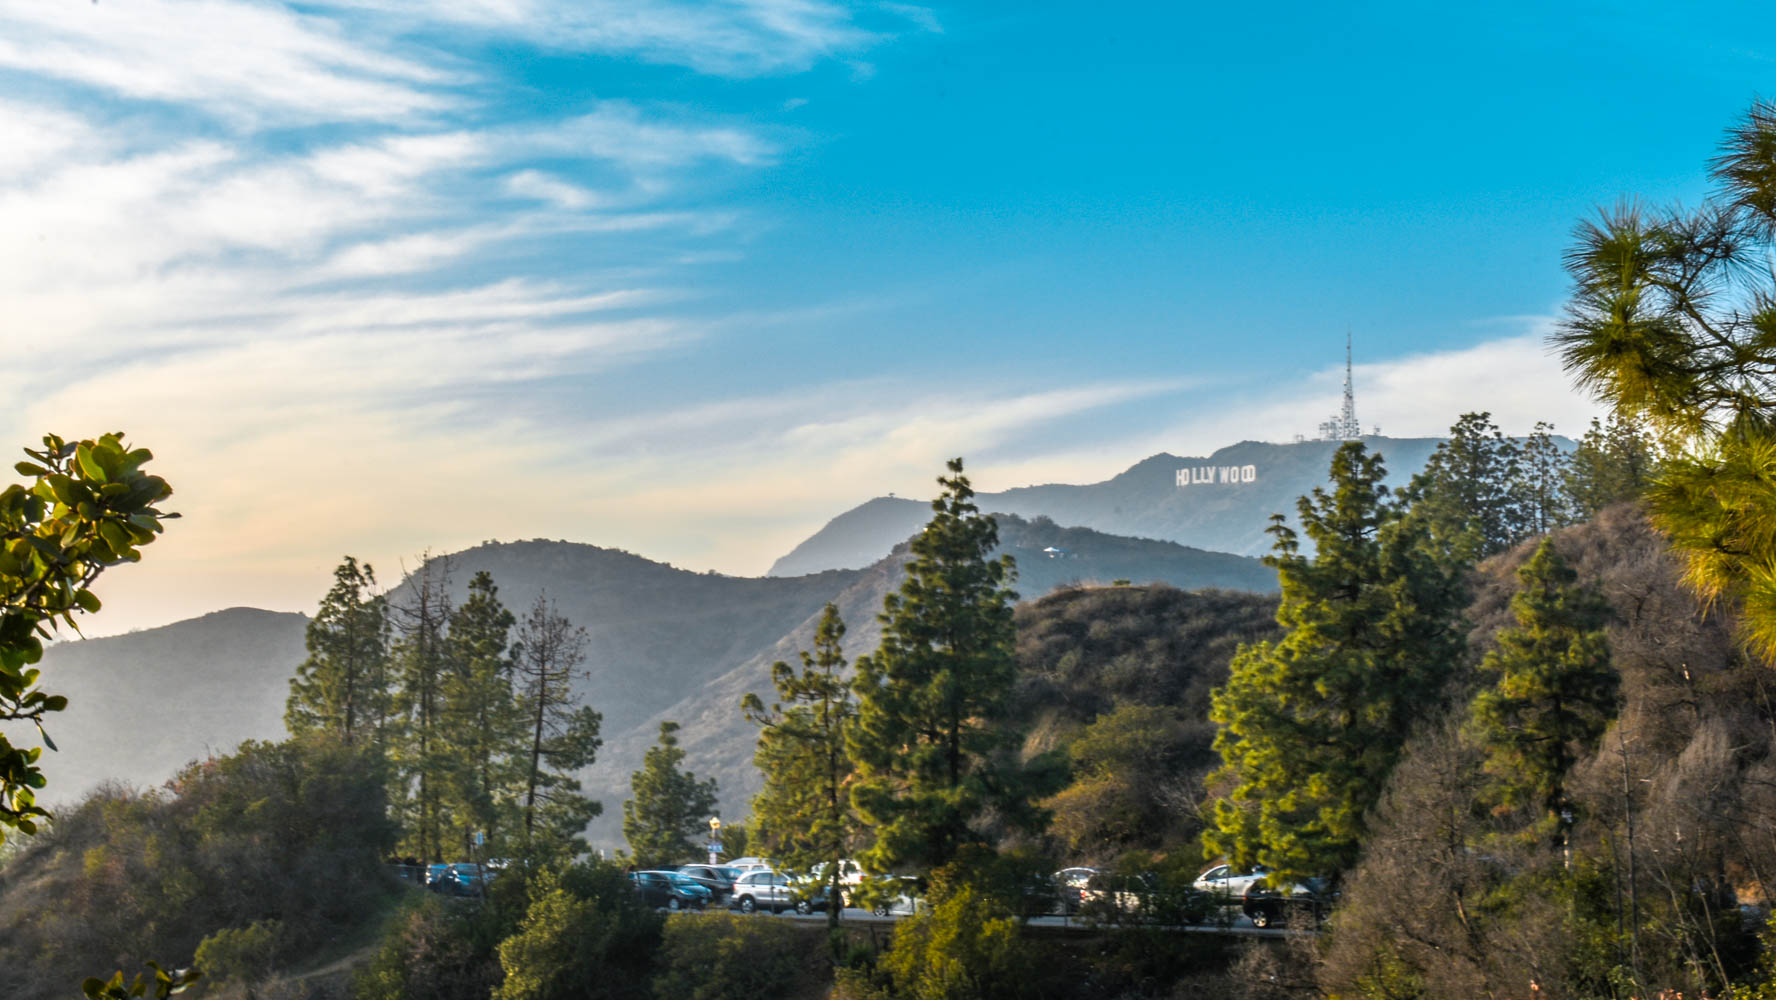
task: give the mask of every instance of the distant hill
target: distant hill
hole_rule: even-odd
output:
[[[1265,529],[1273,512],[1294,517],[1296,499],[1326,482],[1331,457],[1342,442],[1321,441],[1281,444],[1248,441],[1223,448],[1206,457],[1180,457],[1164,453],[1147,458],[1111,479],[1090,485],[1048,484],[980,494],[976,500],[982,510],[1036,517],[1116,535],[1164,540],[1212,551],[1258,556],[1270,549]],[[876,498],[840,515],[771,566],[768,576],[785,576],[868,565],[913,532],[931,516],[928,502],[896,498]],[[1368,437],[1363,443],[1386,458],[1390,484],[1401,485],[1421,470],[1442,439]],[[1206,476],[1210,481],[1178,486],[1180,469],[1187,480]],[[1231,470],[1241,481],[1224,483],[1225,470]],[[1250,469],[1250,481],[1240,474]]]
[[[740,815],[757,784],[750,762],[753,736],[736,709],[746,691],[769,692],[769,665],[810,643],[812,623],[828,600],[838,600],[851,629],[848,646],[854,654],[874,648],[882,596],[899,583],[905,536],[898,551],[862,570],[839,570],[788,578],[742,578],[682,570],[623,551],[561,541],[490,543],[447,556],[454,598],[461,601],[475,572],[491,572],[505,604],[519,614],[542,592],[589,635],[582,693],[604,716],[605,749],[583,778],[607,810],[591,831],[595,844],[620,845],[621,802],[662,717],[684,722],[690,769],[720,778],[728,815]],[[148,631],[51,647],[43,664],[50,691],[70,695],[70,709],[49,726],[63,752],[49,756],[50,801],[71,800],[109,779],[137,786],[156,784],[209,750],[227,751],[246,738],[280,739],[288,678],[304,656],[304,615],[234,609]],[[1019,592],[1033,598],[1069,583],[1122,579],[1260,591],[1275,590],[1275,574],[1254,559],[1007,516],[1001,523],[1002,545],[1020,564]]]
[[[41,666],[48,691],[69,697],[68,709],[50,718],[45,727],[60,752],[45,752],[41,765],[48,781],[43,798],[52,803],[74,800],[107,780],[148,787],[170,778],[178,768],[211,750],[226,751],[248,738],[281,738],[288,677],[305,655],[305,615],[233,607],[158,628],[118,636],[57,643],[46,649]],[[33,746],[35,731],[18,731]]]

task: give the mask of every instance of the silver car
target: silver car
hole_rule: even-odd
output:
[[[765,870],[746,872],[735,880],[731,898],[730,907],[745,913],[752,913],[761,908],[774,913],[794,907],[796,900],[789,877],[781,873]]]
[[[1242,871],[1227,864],[1220,864],[1210,868],[1199,875],[1193,883],[1194,888],[1211,894],[1223,902],[1241,899],[1255,883],[1260,883],[1271,873],[1271,869],[1258,864],[1249,871]]]

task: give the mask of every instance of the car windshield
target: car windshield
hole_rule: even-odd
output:
[[[732,868],[725,867],[715,869],[719,877],[729,880],[734,880],[739,878],[742,874],[738,869]]]
[[[699,884],[694,879],[687,875],[682,873],[673,873],[669,878],[674,884],[684,886],[695,886]]]

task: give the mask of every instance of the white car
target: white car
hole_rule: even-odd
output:
[[[1247,871],[1242,871],[1227,864],[1219,864],[1206,870],[1192,883],[1194,888],[1211,894],[1224,901],[1241,899],[1252,885],[1265,879],[1272,871],[1264,865],[1258,865]]]
[[[856,861],[849,859],[843,859],[840,863],[840,884],[853,886],[861,884],[865,877],[865,873]],[[824,884],[826,880],[826,863],[821,863],[813,866],[810,872],[812,881],[818,884]]]

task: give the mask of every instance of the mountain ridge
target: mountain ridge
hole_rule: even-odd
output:
[[[1265,530],[1274,512],[1294,521],[1295,499],[1326,483],[1331,457],[1343,441],[1307,441],[1283,444],[1245,440],[1200,457],[1156,453],[1104,481],[1088,484],[1039,484],[977,494],[975,501],[983,511],[1033,518],[1039,516],[1112,535],[1168,541],[1200,549],[1251,556],[1266,553],[1271,545]],[[875,497],[840,514],[773,564],[766,576],[793,576],[826,569],[853,568],[878,558],[928,517],[929,504],[902,498]],[[1394,438],[1367,436],[1362,443],[1383,456],[1389,471],[1386,483],[1399,487],[1419,471],[1444,438]],[[1237,482],[1221,481],[1222,470],[1248,470],[1253,478]],[[1180,483],[1180,469],[1190,478],[1191,471],[1209,470],[1209,481]]]

